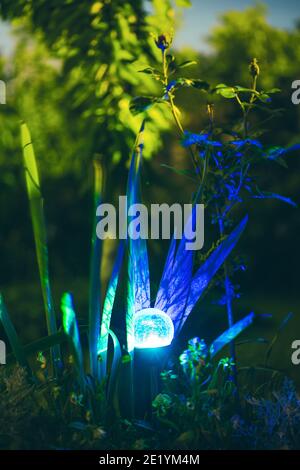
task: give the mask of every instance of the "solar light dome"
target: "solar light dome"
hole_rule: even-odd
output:
[[[157,348],[170,345],[174,336],[174,326],[170,317],[160,309],[154,308],[146,308],[136,313],[134,317],[134,344],[135,348]]]

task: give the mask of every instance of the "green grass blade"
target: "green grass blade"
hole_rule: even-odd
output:
[[[50,350],[53,346],[57,345],[62,344],[68,340],[68,338],[64,331],[60,331],[54,335],[49,336],[49,335],[33,341],[23,346],[23,350],[26,356],[26,357],[31,356],[40,352],[44,352]],[[9,354],[7,358],[8,363],[13,362],[14,358],[14,354]]]
[[[101,318],[101,282],[100,277],[101,269],[102,247],[102,241],[97,237],[96,230],[96,226],[97,222],[96,217],[96,209],[102,203],[103,181],[103,169],[101,163],[98,161],[94,161],[94,203],[93,216],[94,214],[92,241],[91,261],[90,270],[90,284],[89,307],[89,348],[91,373],[95,379],[100,380],[100,369],[98,357],[98,344],[100,332]]]
[[[23,367],[24,367],[31,373],[30,367],[29,367],[23,347],[20,342],[18,336],[8,313],[6,309],[2,295],[0,293],[0,319],[7,337],[9,341],[10,345],[18,363]]]
[[[121,239],[118,249],[116,258],[113,269],[112,274],[110,278],[104,302],[101,323],[101,331],[98,346],[98,356],[100,357],[101,373],[101,380],[105,377],[107,370],[107,358],[108,342],[112,312],[118,284],[119,276],[121,269],[124,256],[125,248],[125,241]]]
[[[48,334],[52,335],[57,333],[57,329],[55,313],[53,303],[50,286],[48,266],[48,260],[47,241],[43,207],[43,200],[40,189],[40,184],[37,166],[33,147],[29,130],[26,124],[22,122],[21,127],[21,138],[27,190],[29,200],[34,237],[40,278],[47,323]],[[57,344],[51,350],[54,369],[57,374],[61,361],[60,349]]]
[[[84,370],[82,349],[81,347],[79,331],[77,323],[76,316],[73,306],[72,296],[68,293],[64,293],[62,297],[61,303],[61,307],[63,314],[63,327],[65,332],[68,336],[71,346],[75,361],[76,368],[78,372],[81,384],[84,388],[85,379],[85,375]]]

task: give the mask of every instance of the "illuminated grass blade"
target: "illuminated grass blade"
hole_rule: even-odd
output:
[[[0,293],[0,320],[3,326],[5,332],[8,339],[14,355],[15,355],[16,359],[21,366],[26,368],[31,373],[26,357],[23,347],[20,342],[17,334],[12,322],[6,309],[2,295]]]
[[[102,203],[103,181],[103,169],[101,163],[98,161],[94,161],[94,207],[93,212],[94,220],[93,224],[92,245],[91,257],[90,276],[89,314],[89,344],[90,364],[91,372],[95,379],[99,379],[100,375],[98,356],[98,344],[100,332],[101,314],[101,282],[100,278],[102,251],[102,241],[97,237],[96,230],[96,209]]]
[[[125,241],[121,239],[118,249],[116,258],[113,269],[112,274],[109,281],[105,298],[103,306],[103,310],[102,314],[100,335],[98,343],[98,356],[100,357],[101,377],[99,378],[103,379],[106,375],[107,361],[107,354],[109,334],[110,323],[118,284],[119,276],[121,269],[124,256],[125,246]]]
[[[29,200],[34,237],[40,278],[47,323],[48,334],[52,335],[57,333],[57,329],[55,313],[51,293],[48,268],[48,259],[46,231],[43,208],[43,200],[40,189],[40,185],[38,171],[33,147],[29,130],[26,124],[22,122],[21,127],[21,138],[27,190]],[[60,349],[56,344],[51,350],[54,369],[57,373],[61,362]]]
[[[212,344],[210,348],[210,353],[212,357],[216,355],[219,351],[232,341],[244,330],[252,324],[255,317],[255,313],[251,313],[235,324],[218,337]]]
[[[63,327],[65,332],[68,336],[71,346],[74,357],[76,368],[78,372],[80,379],[81,385],[84,386],[85,380],[84,368],[83,363],[83,357],[78,326],[77,324],[76,315],[73,306],[72,296],[68,293],[66,293],[62,296],[61,305],[61,309],[63,313]]]
[[[135,240],[129,235],[128,264],[128,287],[126,323],[127,337],[127,348],[130,353],[134,347],[133,326],[133,317],[135,312],[145,308],[150,307],[150,282],[148,256],[146,240],[139,238]],[[130,166],[127,190],[127,196],[128,208],[133,204],[137,204],[141,202],[140,187],[140,174],[142,154],[143,144],[142,142],[144,129],[144,123],[143,123],[135,144],[135,148],[133,152]],[[130,220],[128,220],[128,227],[130,227]]]
[[[213,252],[202,265],[193,277],[191,285],[190,292],[185,312],[182,318],[175,321],[175,332],[178,333],[181,329],[183,325],[194,306],[201,296],[209,284],[213,277],[235,246],[246,226],[248,219],[247,215],[240,223]]]

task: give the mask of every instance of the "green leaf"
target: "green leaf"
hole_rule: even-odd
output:
[[[281,89],[277,88],[273,88],[269,90],[266,90],[265,93],[269,95],[270,94],[280,93],[281,91]]]
[[[41,195],[39,178],[37,166],[33,147],[29,130],[26,124],[22,122],[21,127],[21,139],[23,150],[23,157],[26,180],[27,191],[29,200],[34,237],[41,284],[47,324],[48,334],[52,335],[57,333],[57,329],[56,320],[50,285],[48,267],[48,256],[46,230],[43,208],[43,200]],[[53,365],[57,375],[59,366],[61,359],[60,350],[58,346],[54,346],[51,352]]]
[[[214,92],[224,97],[224,98],[231,99],[236,97],[236,91],[234,87],[230,87],[226,85],[222,84],[218,84],[213,91]]]
[[[94,161],[94,193],[93,226],[91,249],[90,280],[89,295],[89,345],[90,365],[91,373],[95,379],[99,379],[100,369],[99,371],[98,352],[98,343],[100,332],[101,304],[101,291],[100,272],[102,253],[102,241],[97,237],[96,230],[97,221],[96,216],[97,207],[101,204],[102,200],[103,178],[103,169],[100,161]]]
[[[154,97],[150,97],[141,96],[133,98],[133,99],[130,104],[130,110],[133,115],[136,115],[141,113],[145,111],[151,107],[158,99]]]
[[[258,95],[258,99],[264,103],[267,103],[271,101],[271,99],[269,95],[265,93],[262,93]]]
[[[61,302],[61,307],[63,314],[63,324],[64,330],[68,337],[70,342],[75,360],[75,364],[78,372],[81,385],[84,387],[85,382],[85,378],[83,362],[83,357],[78,326],[77,324],[76,315],[73,306],[72,296],[68,293],[64,293],[62,297]]]
[[[6,309],[2,295],[0,293],[0,320],[3,326],[5,332],[8,339],[13,352],[20,366],[25,367],[31,374],[30,368],[27,361],[26,356],[24,349],[19,340],[18,336],[8,313]]]
[[[27,356],[38,352],[39,351],[43,352],[48,350],[52,348],[53,346],[64,343],[67,339],[67,337],[64,331],[59,331],[59,332],[53,335],[47,336],[44,337],[34,341],[24,346],[24,351]]]
[[[139,70],[139,73],[142,73],[153,76],[156,80],[160,80],[162,79],[162,75],[159,70],[158,70],[154,68],[149,66],[149,67],[144,68],[146,69]]]
[[[177,67],[182,69],[190,66],[198,64],[197,63],[197,61],[191,60],[187,61],[186,61],[178,65],[179,66]]]
[[[105,377],[107,370],[106,371],[107,363],[107,357],[108,345],[109,331],[111,319],[118,283],[123,261],[125,249],[125,241],[121,239],[118,249],[116,258],[108,285],[104,301],[101,322],[100,335],[97,348],[98,350],[98,355],[101,359],[100,363],[101,373],[101,378]]]
[[[121,362],[122,355],[121,348],[118,338],[112,330],[109,330],[109,333],[113,341],[113,358],[110,370],[109,378],[108,383],[108,398],[109,402],[112,402],[116,391],[116,387],[118,374],[119,366]]]
[[[208,91],[210,87],[209,83],[203,80],[199,79],[194,79],[192,85],[192,87],[196,88],[196,89]]]
[[[255,90],[250,88],[247,88],[240,86],[237,85],[233,87],[238,93],[248,93],[258,95],[260,94]]]
[[[203,80],[199,79],[180,78],[176,81],[178,85],[186,87],[193,87],[200,90],[208,91],[210,87],[209,83]]]

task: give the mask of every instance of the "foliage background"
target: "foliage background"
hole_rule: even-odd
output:
[[[0,108],[0,209],[1,217],[0,250],[1,261],[0,284],[9,309],[24,340],[28,341],[45,332],[42,309],[27,200],[25,194],[18,126],[20,119],[26,121],[31,129],[42,175],[47,217],[51,270],[57,302],[64,290],[73,290],[81,319],[86,317],[87,284],[92,203],[91,190],[92,159],[96,156],[103,158],[108,176],[106,190],[107,200],[113,200],[125,191],[128,158],[140,120],[129,113],[129,102],[132,97],[141,94],[155,94],[155,86],[150,78],[137,73],[146,63],[156,61],[158,52],[150,34],[180,28],[181,7],[190,2],[181,0],[176,5],[168,0],[147,2],[147,10],[141,0],[91,2],[86,0],[41,1],[1,0],[1,15],[13,28],[16,46],[11,57],[0,57],[0,74],[8,85],[7,105]],[[243,11],[227,11],[209,35],[210,50],[204,52],[188,49],[177,51],[183,60],[196,58],[198,65],[186,73],[214,84],[221,83],[249,85],[248,64],[252,56],[258,57],[261,69],[260,85],[267,88],[279,87],[283,92],[275,98],[274,107],[283,108],[282,114],[264,124],[268,130],[262,138],[270,145],[291,145],[300,139],[300,108],[291,103],[291,82],[299,78],[300,36],[299,23],[287,30],[272,26],[267,21],[265,8],[258,4]],[[259,313],[274,313],[274,319],[261,326],[251,335],[272,337],[283,315],[292,310],[296,314],[283,334],[273,359],[278,367],[289,368],[296,379],[298,370],[290,361],[290,345],[300,331],[298,273],[300,251],[298,247],[299,211],[277,202],[264,201],[259,204],[249,204],[250,224],[240,244],[240,251],[247,253],[248,269],[237,280],[244,295],[235,304],[236,315],[253,310]],[[187,201],[190,196],[190,183],[162,167],[162,163],[182,168],[189,168],[189,159],[179,145],[177,135],[169,116],[164,109],[155,107],[151,112],[146,135],[147,160],[144,166],[144,192],[147,202]],[[199,306],[198,313],[188,322],[183,339],[194,334],[209,340],[226,324],[223,307],[214,305],[212,291]],[[300,161],[296,154],[289,158],[289,170],[259,174],[262,184],[299,202],[298,194]],[[185,91],[180,100],[185,128],[198,132],[207,120],[204,100],[192,91]],[[238,117],[239,109],[221,99],[216,105],[216,119],[230,124]],[[166,245],[151,244],[153,278],[158,281]],[[243,361],[253,363],[259,361],[259,346],[243,348],[240,354]],[[107,245],[104,263],[104,279],[108,277],[114,248]],[[205,246],[210,247],[210,229]]]

